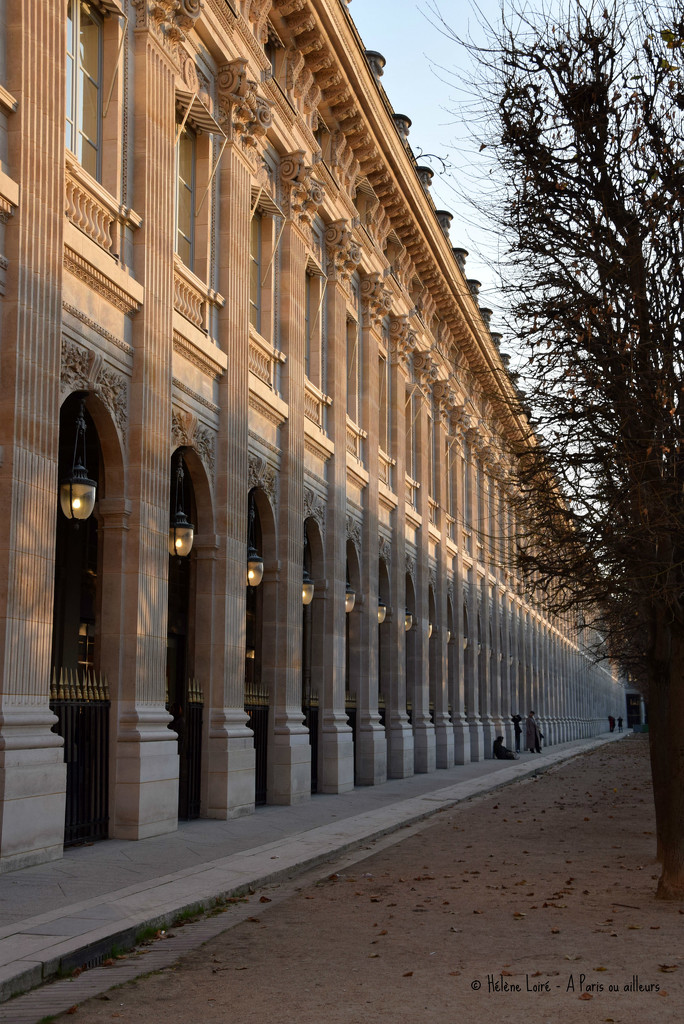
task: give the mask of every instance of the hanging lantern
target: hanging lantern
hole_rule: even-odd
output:
[[[406,608],[404,626],[406,633],[412,628],[413,622],[413,615]]]
[[[184,477],[182,457],[179,453],[177,461],[175,497],[175,506],[169,529],[169,540],[168,544],[169,554],[184,557],[190,553],[194,538],[194,526],[188,521],[183,508],[183,481]]]
[[[309,605],[313,599],[315,586],[313,581],[310,576],[306,566],[303,571],[302,594],[302,604],[305,606]]]
[[[378,601],[378,624],[380,625],[385,621],[387,610],[387,608],[381,597]]]
[[[345,613],[349,614],[354,609],[356,595],[354,590],[353,590],[350,585],[347,581],[345,591]]]
[[[248,586],[255,587],[259,586],[262,581],[264,569],[263,559],[258,553],[255,546],[254,523],[256,512],[254,501],[253,492],[250,491],[249,500],[248,537],[247,568],[246,581]]]
[[[430,621],[428,624],[428,639],[432,638],[433,632],[433,625]]]
[[[85,435],[86,431],[86,424],[84,415],[85,403],[85,397],[81,401],[78,415],[76,419],[76,432],[71,470],[68,476],[61,481],[60,488],[60,505],[63,513],[68,519],[85,520],[90,516],[93,510],[96,498],[96,482],[88,477],[86,466]]]

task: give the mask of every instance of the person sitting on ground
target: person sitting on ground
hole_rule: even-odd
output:
[[[493,745],[493,757],[496,759],[507,759],[511,760],[516,759],[516,754],[508,748],[503,745],[503,736],[497,736]]]

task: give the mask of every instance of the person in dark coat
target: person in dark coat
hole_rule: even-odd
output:
[[[522,718],[519,713],[512,716],[512,721],[514,725],[515,735],[515,744],[516,752],[520,753],[522,730]]]
[[[530,711],[526,721],[526,748],[531,752],[541,753],[540,741],[541,737],[538,725],[535,719],[533,711]]]
[[[493,757],[496,759],[512,760],[516,758],[515,754],[508,748],[503,745],[503,736],[497,736],[493,745]]]

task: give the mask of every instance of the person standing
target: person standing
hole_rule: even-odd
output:
[[[534,716],[534,712],[530,711],[526,721],[526,747],[531,752],[541,753],[539,728]]]
[[[619,716],[617,720],[618,730],[620,734],[623,730],[623,720],[622,716]]]
[[[522,726],[522,716],[518,713],[513,715],[511,719],[513,723],[515,732],[515,749],[517,753],[520,753],[521,746]]]

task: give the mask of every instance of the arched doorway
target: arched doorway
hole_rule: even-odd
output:
[[[56,522],[55,568],[50,706],[58,721],[53,728],[63,739],[67,776],[64,846],[107,838],[109,823],[109,694],[106,678],[99,669],[99,642],[101,607],[101,545],[98,503],[103,491],[103,461],[98,432],[87,405],[89,394],[81,392],[70,395],[60,409],[58,472],[60,493]],[[76,479],[82,469],[85,477],[96,484],[95,503],[92,513],[83,518],[74,486],[64,483]]]
[[[261,806],[267,803],[269,699],[268,689],[263,682],[263,654],[264,588],[261,577],[258,581],[247,580],[246,593],[245,703],[245,711],[249,717],[248,725],[254,734],[255,760],[255,805]],[[263,572],[264,543],[260,505],[267,499],[257,488],[252,488],[248,495],[248,526],[247,549],[261,559]]]
[[[311,793],[318,792],[318,776],[320,713],[320,699],[318,679],[322,678],[324,654],[322,647],[324,632],[324,611],[323,596],[320,586],[316,587],[316,581],[324,580],[323,545],[319,525],[314,517],[308,517],[304,524],[303,580],[302,637],[302,711],[311,749]],[[307,584],[313,585],[313,598],[307,599]]]
[[[170,531],[168,574],[168,617],[166,679],[167,685],[166,706],[173,719],[168,727],[178,735],[179,773],[178,802],[178,818],[184,820],[198,818],[200,814],[203,694],[195,674],[195,600],[197,583],[196,550],[192,541],[188,551],[180,539],[183,518],[195,528],[197,521],[197,508],[192,477],[186,460],[187,450],[181,446],[174,452],[171,459],[169,502],[169,521],[180,523],[175,542]]]
[[[405,636],[405,670],[407,701],[406,708],[409,722],[413,722],[413,696],[415,691],[417,634],[416,603],[414,584],[411,575],[407,572],[405,582],[406,605],[405,620],[406,629]]]
[[[378,586],[379,600],[378,631],[378,709],[381,723],[386,729],[387,715],[387,708],[390,696],[390,651],[391,635],[387,613],[390,603],[390,585],[388,569],[385,561],[381,558],[379,562]]]

